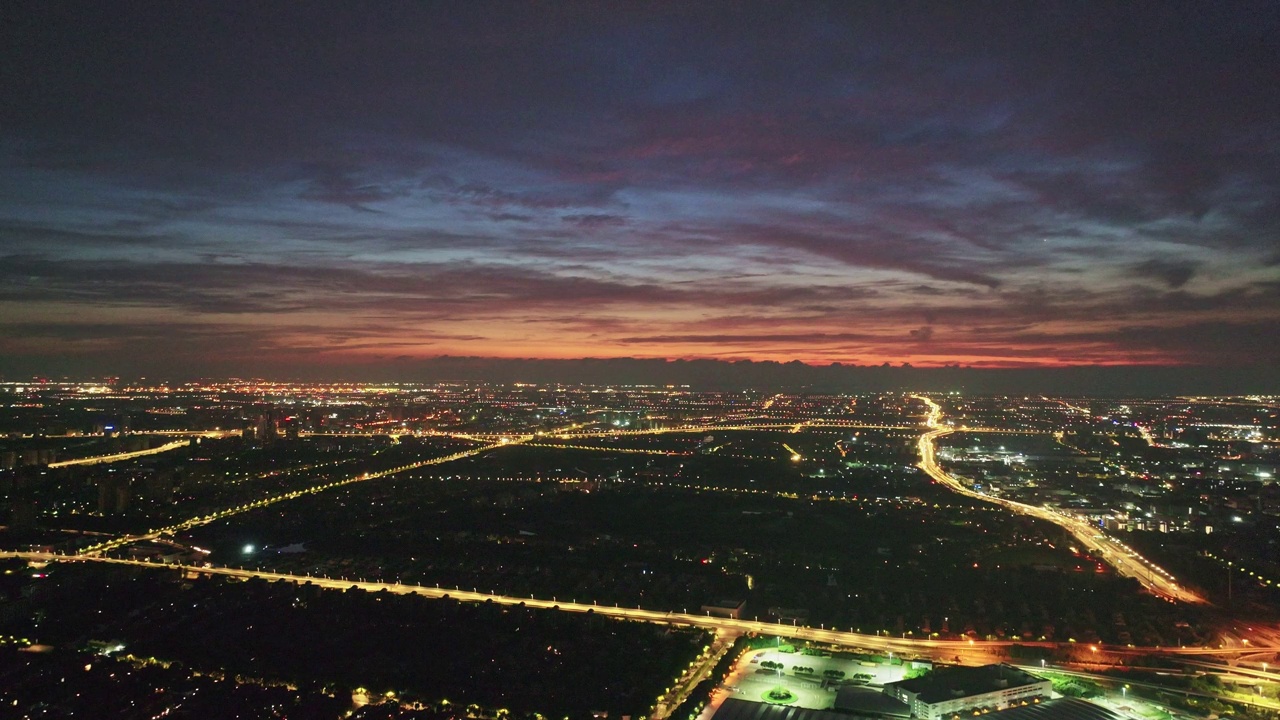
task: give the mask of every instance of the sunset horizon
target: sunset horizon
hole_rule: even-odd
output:
[[[1271,5],[991,6],[964,13],[930,5],[700,3],[693,6],[573,3],[401,5],[370,12],[336,3],[321,12],[285,7],[242,13],[203,5],[28,5],[0,28],[7,68],[0,83],[0,373],[186,368],[373,366],[448,356],[557,359],[623,357],[1008,367],[1269,365],[1280,355],[1280,197],[1274,43],[1262,30],[1277,18]]]

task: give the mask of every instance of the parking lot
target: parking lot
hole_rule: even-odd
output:
[[[885,683],[902,679],[906,671],[905,665],[871,664],[862,661],[766,649],[751,652],[744,656],[725,683],[729,696],[755,702],[769,702],[764,696],[773,688],[784,687],[795,697],[787,705],[812,709],[829,709],[834,706],[837,691],[842,682],[864,684],[877,687]],[[825,677],[827,671],[844,672],[843,678],[837,680]],[[782,669],[764,668],[763,663],[781,663]],[[813,672],[796,672],[796,667],[811,668]],[[859,674],[872,676],[869,680],[855,679]]]

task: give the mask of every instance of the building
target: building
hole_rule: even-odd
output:
[[[855,720],[859,718],[878,718],[882,720],[896,720],[906,717],[905,708],[891,699],[881,695],[890,705],[867,705],[864,700],[852,707],[841,707],[838,700],[836,710],[817,710],[745,700],[733,697],[726,699],[711,720]],[[1099,705],[1077,698],[1061,698],[1017,707],[993,716],[991,720],[1122,720],[1122,716]]]
[[[910,706],[912,716],[926,720],[947,720],[976,711],[997,711],[1047,700],[1051,692],[1051,682],[1008,665],[1001,664],[976,667],[958,667],[938,668],[926,676],[884,684],[883,692]]]
[[[278,419],[273,408],[268,408],[257,417],[252,427],[245,430],[244,435],[263,444],[271,444],[279,438],[279,432]]]
[[[724,700],[711,720],[845,720],[847,716],[832,711],[809,709],[788,705],[781,705],[750,701],[731,697]]]
[[[997,716],[998,720],[1123,720],[1123,716],[1104,707],[1078,698],[1064,697],[1009,709]]]
[[[746,600],[732,599],[727,599],[711,603],[702,605],[700,609],[704,613],[710,616],[735,619],[741,619]]]
[[[132,477],[124,474],[110,472],[97,478],[98,499],[97,512],[104,515],[126,512],[130,506]]]
[[[835,710],[863,717],[884,718],[888,720],[905,720],[910,717],[910,707],[893,697],[869,687],[856,685],[846,685],[839,688],[834,705]]]

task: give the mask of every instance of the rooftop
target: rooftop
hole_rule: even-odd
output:
[[[901,718],[906,718],[910,716],[910,708],[904,703],[879,691],[867,687],[853,686],[847,686],[839,689],[835,703],[835,710],[854,713],[860,715],[868,715]]]
[[[811,709],[743,700],[738,698],[727,698],[713,716],[713,720],[833,720],[842,717],[830,711]]]
[[[994,664],[978,667],[939,667],[926,676],[885,684],[886,691],[899,687],[917,695],[920,701],[931,704],[962,697],[968,697],[1042,682],[1043,679],[1011,666]]]
[[[1009,709],[993,714],[994,720],[1122,720],[1122,716],[1106,708],[1088,701],[1076,698],[1065,697],[1035,704]]]

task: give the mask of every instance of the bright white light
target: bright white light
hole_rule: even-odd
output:
[[[255,546],[251,544],[248,544],[243,547],[243,554],[252,554],[255,550]]]

